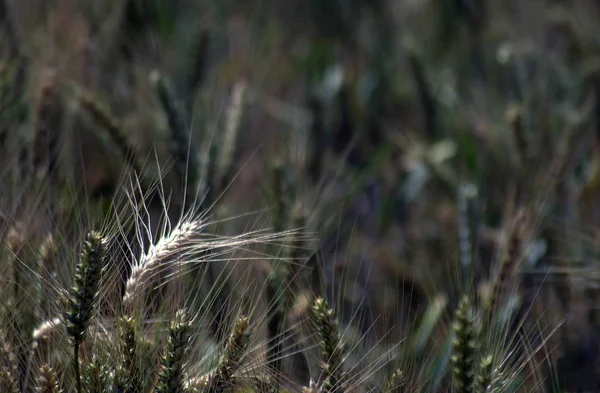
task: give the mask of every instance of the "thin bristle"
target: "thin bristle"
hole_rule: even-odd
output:
[[[55,272],[56,266],[56,245],[52,236],[48,234],[40,247],[38,261],[37,274],[33,276],[35,281],[36,307],[36,321],[38,322],[47,317],[51,304],[49,300],[49,295],[46,290],[44,284],[46,282],[50,282],[52,274]]]

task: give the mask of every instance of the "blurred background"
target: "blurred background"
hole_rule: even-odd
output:
[[[558,381],[565,391],[595,391],[600,385],[598,315],[600,187],[600,4],[591,0],[332,0],[276,1],[201,0],[0,0],[0,149],[3,211],[18,216],[26,206],[39,206],[42,193],[60,211],[64,199],[84,199],[101,212],[118,189],[124,170],[140,175],[142,189],[163,176],[164,188],[174,195],[171,208],[174,218],[195,195],[202,195],[202,206],[219,219],[259,211],[260,220],[218,226],[224,234],[259,225],[277,230],[302,227],[312,236],[293,256],[322,274],[315,286],[337,298],[341,314],[350,318],[359,309],[358,335],[370,330],[392,342],[408,335],[406,356],[417,356],[435,334],[441,311],[454,309],[466,284],[484,297],[504,260],[510,257],[508,314],[522,316],[528,329],[548,339],[536,372],[548,384]],[[389,315],[376,323],[370,315]]]

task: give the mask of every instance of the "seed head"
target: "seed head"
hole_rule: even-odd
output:
[[[461,301],[455,315],[453,349],[452,359],[455,388],[455,393],[472,393],[475,391],[477,342],[473,314],[469,298],[466,296],[461,299]]]
[[[55,373],[48,365],[44,365],[40,367],[37,385],[36,392],[41,393],[57,393],[61,392],[58,383]]]
[[[323,392],[329,392],[338,389],[343,380],[343,362],[345,348],[340,336],[338,324],[334,314],[334,310],[329,308],[327,301],[322,298],[316,298],[310,310],[311,312],[311,319],[316,329],[317,334],[319,338],[319,343],[321,350],[321,366],[324,376],[324,381],[322,386]]]
[[[155,393],[185,393],[184,385],[185,357],[189,342],[189,331],[190,325],[188,320],[186,311],[184,309],[177,311],[175,318],[170,325],[170,332],[165,353],[162,359],[162,363],[158,379],[158,383],[155,389]]]
[[[105,263],[106,252],[107,244],[105,239],[96,231],[91,231],[88,234],[81,253],[80,260],[76,267],[73,287],[69,293],[68,304],[69,309],[66,316],[67,334],[77,343],[81,343],[84,339],[87,326],[92,315],[94,303],[96,299],[98,286]]]

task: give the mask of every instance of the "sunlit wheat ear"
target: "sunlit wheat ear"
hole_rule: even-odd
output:
[[[68,296],[68,309],[66,313],[66,330],[73,343],[73,367],[74,367],[78,393],[82,392],[80,373],[79,356],[79,347],[85,337],[86,331],[94,310],[94,304],[96,300],[99,283],[105,263],[107,242],[97,231],[92,231],[87,234],[76,269],[74,279],[74,283]]]
[[[155,393],[181,393],[185,392],[184,385],[184,377],[190,338],[190,322],[188,321],[187,312],[183,309],[177,311],[175,318],[170,325],[169,336],[164,354],[162,358],[161,366],[158,377],[158,382],[155,388]]]
[[[32,336],[33,342],[31,352],[31,360],[46,359],[51,351],[53,350],[53,343],[59,342],[58,338],[63,334],[65,327],[61,318],[55,318],[53,319],[47,320],[42,323],[33,331]]]
[[[204,392],[204,390],[208,388],[210,383],[210,373],[204,376],[191,378],[186,381],[184,385],[185,391],[188,393],[200,393]]]
[[[61,392],[56,375],[54,371],[49,365],[44,365],[40,367],[37,381],[36,392],[39,393],[57,393]]]
[[[473,311],[470,300],[466,295],[461,300],[458,308],[455,314],[453,329],[454,336],[452,344],[452,368],[454,380],[455,393],[474,393],[476,388],[477,368],[477,355],[478,351],[477,344],[477,335]]]
[[[311,306],[310,311],[311,321],[315,329],[318,336],[321,353],[321,365],[323,376],[322,388],[325,393],[329,393],[335,391],[339,391],[343,385],[344,375],[343,367],[345,347],[342,341],[337,320],[333,309],[330,309],[326,300],[322,298],[316,298]]]
[[[126,313],[132,313],[138,303],[145,299],[145,290],[152,289],[155,285],[151,282],[165,267],[165,265],[169,263],[168,259],[178,253],[186,249],[185,245],[190,243],[192,237],[201,227],[200,221],[183,221],[176,227],[171,232],[168,236],[162,237],[156,244],[151,244],[147,252],[143,254],[135,266],[133,266],[131,274],[126,284],[126,289],[123,298],[123,306]]]
[[[14,352],[9,343],[7,342],[4,331],[0,330],[0,391],[10,393],[18,393],[18,362]]]
[[[233,329],[229,337],[223,352],[220,357],[214,374],[209,377],[210,379],[207,389],[208,393],[216,393],[229,392],[234,390],[234,375],[241,365],[242,358],[246,353],[250,340],[250,333],[249,321],[247,317],[243,316],[237,318],[234,324]]]

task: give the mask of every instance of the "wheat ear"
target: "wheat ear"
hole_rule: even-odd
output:
[[[329,308],[327,301],[322,298],[316,298],[310,308],[311,316],[311,320],[315,326],[319,341],[319,345],[321,349],[321,366],[323,374],[323,381],[322,388],[325,393],[330,393],[338,390],[342,386],[344,377],[343,366],[345,348],[341,338],[337,321],[335,317],[334,310]]]
[[[136,159],[137,155],[136,149],[130,142],[125,132],[124,132],[115,116],[110,112],[108,108],[102,106],[100,102],[89,92],[82,89],[77,89],[77,96],[81,106],[106,132],[115,145],[119,148],[127,164],[137,174],[141,176],[142,170]]]
[[[474,393],[476,388],[476,369],[477,343],[474,318],[471,303],[468,296],[464,296],[461,300],[458,308],[455,314],[455,319],[453,327],[454,333],[454,338],[452,344],[452,368],[454,379],[455,388],[454,393]]]
[[[210,386],[211,374],[207,374],[202,376],[188,379],[185,383],[185,391],[188,393],[201,393]]]
[[[302,389],[302,393],[322,393],[322,390],[316,382],[311,378],[310,382],[308,387],[303,387]]]
[[[155,389],[155,393],[184,393],[184,377],[186,361],[186,355],[189,345],[190,335],[189,337],[190,328],[190,324],[188,320],[186,311],[182,309],[177,311],[175,318],[171,323],[169,331],[169,337],[166,348],[165,353],[162,358],[162,363],[158,378],[158,383]]]
[[[488,392],[492,383],[493,377],[493,357],[490,355],[483,357],[480,363],[479,371],[477,381],[478,385],[477,388],[479,393],[484,393]]]
[[[107,388],[109,385],[109,374],[108,369],[98,357],[97,355],[93,355],[91,360],[86,364],[86,371],[85,375],[86,387],[86,393],[104,393],[108,392]]]
[[[151,280],[160,270],[165,268],[165,264],[168,259],[182,250],[183,246],[190,241],[191,237],[196,233],[201,226],[198,221],[186,221],[174,228],[168,236],[162,238],[154,244],[150,245],[148,251],[142,255],[137,264],[133,266],[131,274],[126,283],[126,289],[122,301],[126,312],[131,312],[139,299],[145,298],[144,292],[150,285]]]
[[[406,392],[406,387],[407,383],[406,378],[401,369],[397,369],[388,378],[384,392],[389,393],[402,393]]]
[[[119,320],[121,353],[122,359],[120,366],[120,368],[116,374],[116,377],[123,380],[116,384],[122,384],[125,388],[127,392],[135,392],[142,391],[141,387],[142,385],[138,379],[140,375],[137,362],[138,358],[138,355],[136,350],[137,342],[134,319],[130,317],[124,316]]]
[[[169,126],[169,147],[171,154],[175,161],[175,169],[181,181],[185,182],[189,182],[188,190],[195,190],[199,179],[198,168],[200,167],[195,147],[191,140],[185,121],[175,97],[165,77],[155,70],[150,74],[150,80],[155,89],[160,102],[165,112]]]
[[[73,364],[77,386],[77,393],[82,393],[79,359],[79,347],[85,337],[86,331],[94,309],[94,303],[96,299],[98,287],[105,262],[107,244],[106,240],[97,231],[91,231],[88,234],[82,250],[79,262],[76,267],[73,286],[69,294],[68,302],[69,308],[66,314],[66,330],[73,343]]]
[[[246,352],[250,341],[249,321],[247,317],[241,316],[236,320],[232,331],[230,335],[223,353],[220,358],[215,373],[210,379],[208,386],[208,393],[220,393],[233,391],[233,381],[235,372],[239,369],[242,358]]]
[[[18,363],[13,350],[7,341],[4,332],[0,330],[0,391],[10,393],[19,393],[17,376],[18,372]]]
[[[230,180],[231,171],[235,156],[239,130],[244,108],[244,102],[247,86],[245,82],[241,81],[235,84],[231,97],[231,100],[226,113],[226,120],[224,132],[217,158],[215,179],[217,183],[216,186],[219,191],[223,191]]]
[[[33,130],[34,134],[32,148],[32,162],[36,171],[41,175],[54,176],[59,159],[58,155],[59,137],[59,131],[62,127],[64,113],[59,92],[57,87],[56,72],[53,70],[45,72],[43,83],[40,89],[34,116]]]
[[[37,393],[59,393],[62,391],[59,387],[56,375],[54,371],[51,367],[47,365],[40,366],[36,390]]]
[[[491,290],[487,308],[491,315],[495,312],[506,294],[506,287],[511,283],[522,257],[521,250],[525,229],[525,225],[526,215],[524,211],[520,211],[513,220],[511,224],[508,242],[504,255],[498,268],[496,274],[494,274],[491,285]]]

